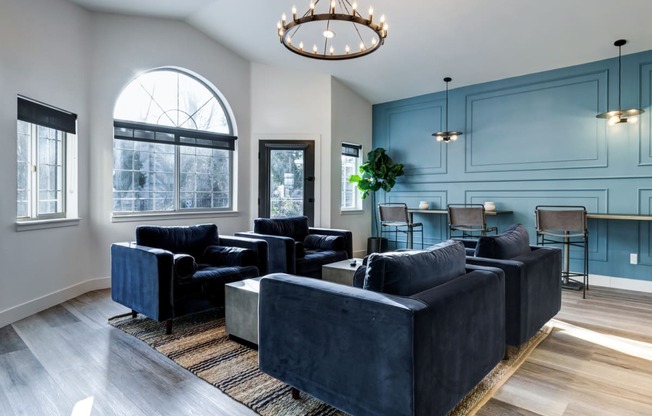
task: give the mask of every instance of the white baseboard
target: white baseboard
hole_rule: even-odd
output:
[[[0,312],[0,328],[44,310],[62,303],[88,292],[96,290],[110,288],[111,284],[110,277],[91,279],[23,303]]]
[[[649,293],[652,293],[652,281],[648,281],[606,276],[590,274],[589,277],[589,285],[592,286],[608,287],[618,289],[630,290]]]

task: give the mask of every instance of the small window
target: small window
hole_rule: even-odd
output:
[[[66,206],[67,170],[67,146],[69,135],[76,135],[76,115],[23,97],[18,96],[17,146],[17,220],[66,218],[67,214]]]
[[[120,214],[135,214],[140,213],[221,210],[233,210],[233,155],[237,138],[234,134],[233,124],[224,102],[213,87],[196,77],[180,70],[171,68],[163,68],[147,72],[139,76],[126,86],[117,101],[114,113],[113,170],[113,212]]]
[[[342,184],[341,189],[341,210],[362,210],[362,202],[359,191],[354,183],[349,183],[349,179],[351,175],[359,173],[359,169],[361,162],[362,146],[354,144],[342,143],[341,154],[341,180]]]

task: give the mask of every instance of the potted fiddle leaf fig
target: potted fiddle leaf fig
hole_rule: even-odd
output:
[[[396,183],[396,178],[404,174],[404,164],[400,163],[395,163],[386,152],[385,148],[377,148],[370,151],[367,155],[367,161],[359,167],[360,175],[351,175],[349,179],[349,183],[354,183],[361,192],[361,197],[364,201],[370,194],[372,199],[372,220],[374,227],[373,237],[369,238],[367,248],[368,253],[381,251],[386,244],[383,244],[378,232],[378,224],[376,218],[376,192],[382,189],[384,192],[390,192]]]

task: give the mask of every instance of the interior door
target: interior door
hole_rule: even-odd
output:
[[[261,140],[259,146],[259,217],[272,218],[279,218],[304,215],[308,217],[309,224],[314,226],[314,141]]]

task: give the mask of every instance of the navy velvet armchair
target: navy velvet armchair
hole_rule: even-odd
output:
[[[337,408],[354,415],[446,415],[504,356],[504,275],[500,269],[466,266],[462,243],[447,244],[431,250],[372,254],[368,260],[364,285],[368,290],[283,274],[273,274],[261,279],[259,309],[259,366],[262,371]]]
[[[322,265],[352,258],[352,233],[347,230],[309,227],[307,217],[300,217],[278,218],[273,219],[265,218],[258,218],[254,220],[254,228],[253,232],[236,233],[235,235],[266,240],[269,248],[268,267],[268,273],[281,272],[316,278],[321,278],[321,271]]]
[[[166,321],[167,334],[171,332],[172,318],[224,305],[224,284],[253,277],[266,273],[267,255],[267,245],[266,241],[236,237],[219,236],[217,227],[213,224],[165,227],[159,226],[139,226],[136,230],[136,243],[116,243],[111,246],[111,279],[113,300],[132,309],[132,316],[140,313],[158,321]]]
[[[506,308],[506,340],[508,345],[519,346],[536,334],[541,327],[558,313],[561,307],[561,281],[562,257],[560,248],[550,247],[530,246],[527,230],[520,224],[514,224],[498,236],[481,237],[477,240],[467,239],[461,240],[466,248],[468,264],[501,268],[505,272]]]

